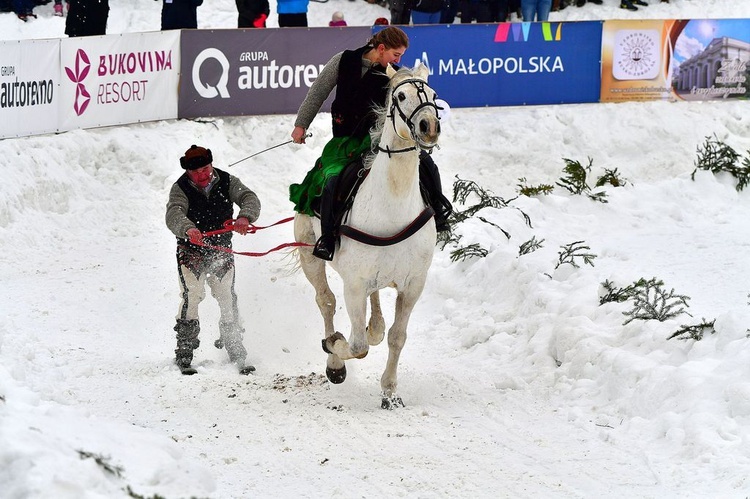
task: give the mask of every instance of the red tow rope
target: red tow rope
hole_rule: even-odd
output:
[[[281,244],[265,252],[243,252],[235,251],[229,248],[201,243],[199,246],[205,247],[214,250],[239,255],[255,257],[265,256],[273,252],[289,247],[294,247],[313,246],[307,243],[295,242]],[[206,237],[234,231],[235,219],[229,219],[223,223],[223,228],[202,233],[203,237]],[[292,221],[295,217],[288,217],[267,226],[255,226],[250,224],[248,230],[248,234],[253,234],[260,230],[269,228],[278,225]]]

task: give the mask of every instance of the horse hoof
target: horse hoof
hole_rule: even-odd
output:
[[[401,407],[405,407],[405,405],[400,397],[396,396],[392,396],[388,397],[387,396],[383,396],[381,404],[381,409],[392,410]]]
[[[344,366],[339,369],[326,368],[326,375],[329,381],[334,384],[339,384],[343,383],[346,378],[346,367]]]
[[[336,332],[322,340],[322,347],[324,351],[329,354],[335,354],[332,350],[335,342],[340,340],[345,341],[344,336],[340,332]]]

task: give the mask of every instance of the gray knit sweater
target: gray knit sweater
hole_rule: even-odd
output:
[[[183,190],[175,183],[171,188],[167,205],[165,220],[167,226],[174,235],[180,238],[186,238],[187,230],[198,227],[187,217],[189,204],[188,199]],[[251,224],[259,218],[261,206],[259,199],[255,193],[247,187],[236,177],[230,175],[229,197],[232,202],[241,208],[236,218],[246,217]],[[202,191],[195,186],[196,190]]]

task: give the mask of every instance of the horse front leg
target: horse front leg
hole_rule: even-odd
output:
[[[315,290],[315,299],[324,322],[324,332],[323,349],[327,351],[326,375],[330,382],[336,384],[342,383],[346,377],[346,369],[344,361],[325,349],[325,340],[336,334],[334,326],[334,319],[336,304],[335,296],[329,286],[326,273],[326,262],[313,256],[311,250],[305,247],[299,250],[300,265],[307,279],[312,285]],[[294,232],[296,241],[306,242],[315,241],[315,235],[312,225],[312,218],[298,214],[295,218]]]
[[[367,309],[367,294],[361,284],[345,284],[344,288],[345,302],[351,325],[351,331],[348,341],[341,333],[337,333],[326,339],[325,346],[329,352],[338,356],[343,360],[354,358],[360,359],[365,357],[369,350],[369,344],[367,338],[367,331],[365,326]]]
[[[424,281],[420,284],[418,283],[407,289],[398,293],[396,302],[394,322],[388,333],[388,341],[389,353],[386,367],[381,378],[382,399],[381,408],[390,410],[400,407],[405,407],[401,397],[396,394],[398,382],[397,377],[397,372],[400,355],[407,337],[407,328],[410,317],[424,286]]]

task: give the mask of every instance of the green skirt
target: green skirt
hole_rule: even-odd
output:
[[[314,200],[320,196],[329,178],[339,175],[346,165],[358,159],[370,149],[371,142],[370,135],[361,138],[349,137],[334,137],[325,146],[321,156],[300,184],[292,184],[289,188],[290,199],[294,204],[294,208],[296,212],[314,216],[314,212],[311,207]]]

